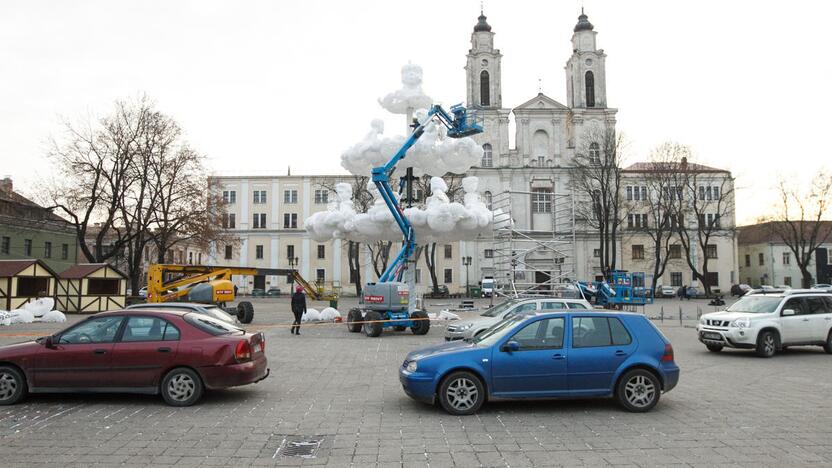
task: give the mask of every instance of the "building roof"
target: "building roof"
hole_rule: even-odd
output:
[[[745,226],[738,227],[737,243],[743,245],[748,245],[764,243],[783,243],[782,239],[778,234],[778,230],[786,228],[786,223],[783,221],[772,221],[768,222]],[[832,241],[832,221],[820,221],[821,225],[819,234],[819,238],[826,238]],[[803,221],[805,231],[811,231],[815,221]],[[800,223],[800,221],[796,221],[793,223]]]
[[[67,220],[55,214],[50,210],[41,206],[18,193],[12,190],[0,190],[0,213],[17,218],[32,220],[56,222],[66,224],[70,224]]]
[[[481,14],[478,18],[478,22],[474,28],[474,32],[483,32],[481,31],[490,32],[492,27],[486,21],[487,18],[481,10]]]
[[[574,28],[574,32],[582,31],[584,30],[593,31],[594,27],[588,20],[587,16],[584,12],[582,7],[581,11],[581,15],[578,17],[579,21]]]
[[[109,267],[121,277],[126,278],[125,275],[107,263],[87,263],[85,264],[80,264],[74,265],[64,271],[59,275],[61,279],[79,279],[84,278],[93,273],[103,268]]]
[[[730,171],[695,163],[690,163],[683,159],[682,163],[668,162],[637,162],[623,169],[623,172],[638,173],[667,172],[678,172],[683,171],[701,173],[725,173],[730,174]]]
[[[17,260],[0,260],[0,277],[6,278],[14,276],[34,264],[38,264],[49,272],[54,276],[57,276],[54,271],[43,262],[37,259],[19,259]]]

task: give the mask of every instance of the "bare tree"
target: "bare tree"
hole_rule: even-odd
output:
[[[693,279],[702,283],[706,295],[710,295],[712,284],[710,262],[717,254],[717,245],[713,243],[720,238],[733,238],[735,230],[733,217],[734,209],[734,179],[728,172],[693,163],[685,157],[679,161],[677,170],[673,171],[675,195],[671,187],[669,199],[673,206],[671,225],[675,230],[685,255],[686,262],[692,273]]]
[[[829,214],[830,203],[832,203],[832,178],[825,171],[821,171],[813,179],[809,185],[802,188],[791,181],[781,178],[777,187],[780,200],[778,212],[769,224],[772,233],[784,243],[794,255],[802,277],[802,287],[807,288],[812,285],[813,277],[809,267],[815,251],[832,237],[832,223],[821,219]]]
[[[576,217],[580,219],[590,228],[596,231],[600,253],[599,266],[605,277],[616,268],[617,249],[623,209],[620,190],[621,186],[624,141],[622,136],[616,134],[614,128],[589,127],[583,137],[575,154],[571,180],[572,189],[578,197],[585,199],[588,203],[576,203]]]

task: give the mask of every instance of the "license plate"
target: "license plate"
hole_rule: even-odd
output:
[[[703,334],[703,338],[707,339],[722,340],[722,336],[718,333],[714,333],[704,332]]]

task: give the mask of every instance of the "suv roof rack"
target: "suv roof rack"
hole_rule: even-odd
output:
[[[786,289],[780,288],[769,288],[765,289],[753,289],[745,295],[776,295],[780,294],[785,296],[797,294],[808,294],[829,293],[831,290],[817,289],[794,289],[790,288]]]

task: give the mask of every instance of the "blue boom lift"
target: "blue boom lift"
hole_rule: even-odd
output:
[[[642,272],[629,273],[623,270],[613,270],[610,274],[610,282],[604,281],[580,282],[575,283],[584,299],[594,298],[594,304],[606,308],[613,308],[620,309],[626,306],[640,306],[653,303],[653,299],[649,289],[644,287],[646,275]]]
[[[466,108],[459,104],[451,107],[449,114],[439,105],[432,106],[423,122],[419,123],[414,119],[414,130],[408,139],[387,164],[372,169],[372,179],[402,232],[404,237],[403,246],[396,257],[379,278],[378,282],[365,284],[359,307],[351,310],[348,314],[347,326],[350,332],[359,332],[363,329],[368,337],[378,337],[385,328],[393,328],[399,332],[411,327],[413,334],[422,335],[429,331],[430,324],[427,313],[423,310],[409,311],[409,290],[407,284],[401,281],[416,247],[416,238],[412,225],[406,217],[390,185],[390,178],[399,161],[405,158],[407,152],[424,133],[426,128],[432,121],[436,120],[447,128],[447,136],[451,138],[461,138],[483,132],[483,128],[468,115]],[[410,183],[411,177],[407,177],[405,181],[400,182],[400,193],[406,183]]]

